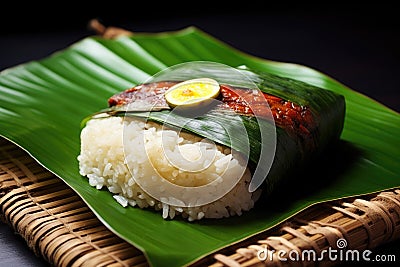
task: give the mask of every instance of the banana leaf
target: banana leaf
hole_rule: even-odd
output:
[[[97,37],[88,37],[42,60],[30,62],[4,71],[0,74],[0,134],[18,145],[77,192],[105,225],[115,233],[143,251],[152,266],[178,266],[187,265],[203,256],[269,228],[313,204],[343,197],[365,194],[399,186],[400,166],[398,162],[400,155],[400,115],[369,98],[350,89],[326,75],[304,66],[265,60],[245,54],[192,27],[176,32],[153,34],[136,34],[131,37],[123,37],[113,40],[107,40]],[[155,212],[133,208],[122,208],[106,190],[98,190],[89,186],[86,178],[79,176],[77,158],[80,148],[80,123],[83,118],[102,109],[110,96],[122,90],[143,82],[151,76],[165,68],[179,63],[198,60],[219,62],[233,67],[245,65],[254,70],[299,80],[344,95],[346,103],[345,123],[340,143],[314,161],[306,171],[298,172],[295,179],[282,190],[271,194],[252,210],[239,217],[217,220],[208,220],[192,223],[181,220],[165,221]]]
[[[244,67],[228,69],[218,64],[207,62],[192,62],[173,67],[166,75],[158,74],[151,82],[168,79],[177,82],[211,75],[224,85],[236,86],[241,92],[251,90],[253,95],[253,86],[262,92],[266,93],[305,107],[313,113],[314,121],[307,135],[296,135],[284,125],[275,125],[273,117],[260,114],[253,116],[240,115],[235,112],[227,112],[217,106],[201,112],[181,112],[169,109],[165,109],[149,112],[138,111],[135,104],[108,108],[94,115],[123,116],[141,118],[184,130],[236,150],[247,156],[253,166],[253,177],[248,190],[253,191],[266,181],[263,190],[265,195],[274,189],[276,183],[283,183],[284,178],[290,177],[290,170],[301,167],[310,160],[322,153],[327,146],[335,145],[342,131],[345,112],[345,105],[343,96],[299,81],[274,75],[269,73],[253,71]],[[91,117],[84,119],[85,123]],[[246,79],[250,82],[242,81]]]

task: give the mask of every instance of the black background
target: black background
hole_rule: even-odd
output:
[[[38,60],[64,48],[86,37],[95,34],[87,26],[90,19],[97,18],[107,26],[115,26],[124,28],[134,32],[158,32],[182,29],[189,26],[195,26],[228,44],[244,52],[266,59],[302,64],[323,72],[351,88],[376,100],[395,110],[400,112],[400,83],[398,77],[400,73],[400,24],[396,6],[377,3],[360,5],[354,4],[340,5],[326,2],[322,5],[282,2],[278,3],[243,1],[236,4],[231,2],[191,1],[175,4],[168,2],[157,3],[153,2],[114,1],[105,3],[95,2],[54,2],[44,5],[33,1],[29,4],[20,2],[10,3],[2,7],[0,19],[0,70],[33,60]],[[31,266],[40,266],[43,262],[35,262],[30,254],[25,253],[24,241],[14,239],[2,225],[1,230],[4,239],[12,245],[6,245],[20,251],[16,260],[28,257],[24,262],[31,262]],[[399,241],[395,244],[382,247],[378,252],[395,254],[399,257]]]
[[[177,3],[144,1],[137,3],[130,1],[113,1],[102,4],[98,2],[90,3],[59,2],[41,7],[39,3],[22,4],[17,2],[0,16],[2,34],[0,38],[0,69],[35,59],[40,59],[85,37],[95,33],[86,27],[90,19],[97,18],[107,26],[117,26],[136,32],[156,32],[182,29],[188,26],[195,26],[238,49],[253,55],[272,60],[297,63],[311,67],[327,74],[353,89],[369,96],[400,112],[400,84],[398,78],[400,67],[398,63],[400,56],[400,25],[395,6],[381,3],[361,4],[314,4],[278,2],[280,3],[242,1],[237,3],[229,2],[206,1]]]

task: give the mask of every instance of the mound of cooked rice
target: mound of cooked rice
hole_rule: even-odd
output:
[[[178,215],[190,221],[199,220],[203,218],[220,218],[238,215],[251,209],[260,194],[259,190],[253,193],[248,191],[251,175],[243,160],[238,157],[239,153],[233,153],[230,149],[223,146],[212,144],[201,138],[191,134],[167,129],[159,124],[128,118],[111,117],[99,119],[93,119],[89,121],[81,133],[81,152],[78,158],[81,175],[87,176],[90,185],[100,189],[106,187],[113,194],[115,199],[123,206],[137,206],[141,208],[152,208],[162,213],[163,218],[173,218]]]

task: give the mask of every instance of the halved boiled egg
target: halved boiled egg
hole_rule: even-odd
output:
[[[210,102],[219,95],[220,91],[219,83],[215,80],[210,78],[198,78],[184,81],[174,85],[169,89],[165,93],[165,98],[168,104],[173,107],[191,107],[202,106]]]

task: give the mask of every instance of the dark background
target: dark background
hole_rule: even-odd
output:
[[[127,4],[123,2],[114,1],[103,4],[99,2],[87,3],[61,2],[55,2],[45,6],[33,1],[29,4],[19,2],[9,3],[2,10],[0,17],[0,70],[22,63],[43,58],[76,42],[95,33],[87,27],[90,19],[97,18],[107,26],[115,26],[124,28],[134,32],[157,32],[182,29],[189,26],[195,26],[228,44],[244,52],[267,59],[302,64],[318,70],[330,76],[351,88],[376,100],[395,110],[400,112],[400,83],[398,77],[400,73],[400,28],[399,15],[395,6],[387,4],[350,4],[342,5],[325,3],[321,5],[299,3],[295,4],[284,2],[279,3],[243,1],[237,4],[218,2],[220,6],[216,6],[216,1],[187,2],[176,4],[168,2],[156,3],[151,1]],[[25,244],[9,227],[0,223],[0,266],[22,265],[27,266],[42,266],[44,262],[34,257]],[[376,252],[396,255],[400,261],[400,244],[398,242],[383,247]]]
[[[397,76],[400,71],[400,24],[396,7],[388,4],[331,4],[325,1],[323,5],[299,3],[295,4],[284,2],[279,3],[242,1],[237,4],[221,2],[220,6],[216,6],[217,1],[185,2],[173,5],[171,1],[158,3],[142,1],[138,4],[116,1],[103,4],[96,2],[83,7],[81,3],[67,2],[57,2],[57,6],[50,5],[41,6],[35,1],[29,5],[18,2],[0,17],[1,32],[0,43],[0,70],[21,63],[35,59],[40,59],[85,37],[95,33],[86,27],[90,19],[97,18],[107,26],[117,26],[136,32],[156,32],[181,29],[190,26],[195,26],[238,49],[253,55],[268,59],[302,64],[314,68],[327,74],[353,89],[369,96],[400,112],[400,84]]]

